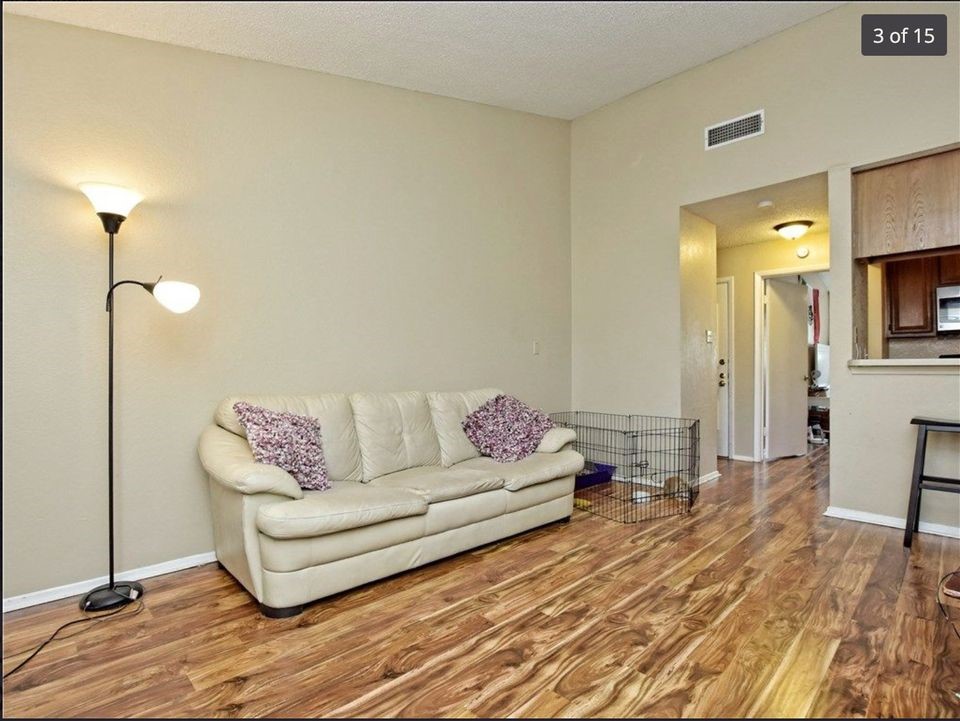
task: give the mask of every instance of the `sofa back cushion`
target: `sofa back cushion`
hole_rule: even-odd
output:
[[[448,466],[480,456],[480,452],[467,437],[462,426],[464,419],[486,402],[503,392],[497,389],[489,388],[469,391],[437,392],[428,393],[427,397],[440,446],[442,466]]]
[[[313,396],[275,396],[255,395],[231,396],[221,402],[215,414],[215,421],[218,426],[246,438],[244,429],[237,417],[233,407],[235,403],[242,402],[276,411],[292,413],[316,418],[320,421],[322,446],[330,481],[360,481],[363,476],[360,451],[350,400],[346,394],[322,394]]]
[[[440,449],[426,396],[422,391],[392,393],[354,393],[350,397],[360,449],[364,482],[369,481],[380,476],[418,466],[437,466],[440,462]]]

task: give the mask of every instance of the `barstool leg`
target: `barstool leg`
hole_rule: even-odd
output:
[[[907,516],[905,522],[904,546],[909,548],[912,544],[912,535],[917,529],[919,521],[919,510],[921,490],[920,485],[924,470],[927,433],[927,427],[919,424],[918,429],[914,466],[909,499]]]

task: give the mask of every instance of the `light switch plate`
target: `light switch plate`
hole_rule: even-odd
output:
[[[705,333],[706,339],[706,343],[711,344],[714,342],[714,334],[712,330],[706,330]]]

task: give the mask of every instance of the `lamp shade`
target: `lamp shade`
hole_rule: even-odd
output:
[[[804,220],[799,220],[779,224],[774,226],[774,230],[778,232],[782,237],[792,240],[802,237],[809,229],[813,225],[812,221]]]
[[[153,286],[152,293],[157,301],[169,310],[175,313],[185,313],[194,308],[200,299],[200,291],[198,287],[189,283],[177,281],[160,281]]]
[[[95,182],[84,182],[79,185],[79,189],[87,196],[94,208],[96,213],[106,213],[121,216],[125,219],[135,206],[143,200],[143,196],[138,192],[128,188]]]

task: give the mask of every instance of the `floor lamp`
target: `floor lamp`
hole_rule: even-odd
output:
[[[94,588],[81,598],[80,609],[87,611],[104,611],[128,604],[143,595],[143,585],[132,581],[117,582],[115,576],[114,539],[114,323],[115,291],[119,286],[127,284],[137,285],[149,292],[165,307],[175,313],[183,313],[192,309],[199,301],[200,291],[196,286],[186,283],[159,279],[155,282],[143,282],[131,280],[114,281],[114,239],[125,219],[143,197],[136,191],[102,183],[82,183],[79,187],[91,202],[109,238],[109,256],[108,289],[106,297],[106,310],[109,315],[108,366],[108,491],[109,583]]]

